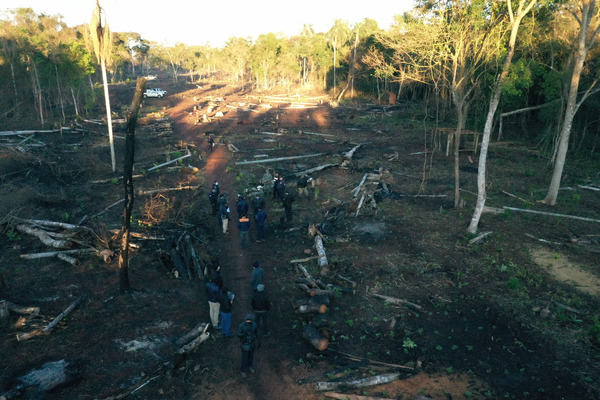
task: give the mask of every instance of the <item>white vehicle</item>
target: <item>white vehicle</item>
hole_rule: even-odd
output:
[[[148,89],[143,93],[144,98],[161,98],[168,93],[164,90],[159,88],[151,88],[153,89]]]

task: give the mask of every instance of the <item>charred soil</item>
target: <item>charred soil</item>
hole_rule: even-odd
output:
[[[373,377],[397,371],[400,378],[390,383],[356,389],[343,385],[333,391],[393,399],[498,399],[600,399],[600,327],[598,308],[600,249],[597,222],[507,210],[483,215],[479,231],[492,233],[474,242],[465,234],[475,200],[477,163],[471,163],[466,150],[460,166],[464,208],[453,208],[453,159],[445,155],[444,139],[419,128],[420,109],[408,103],[394,106],[363,104],[331,106],[325,98],[255,93],[231,86],[207,83],[203,86],[160,82],[169,93],[164,99],[144,99],[136,132],[134,233],[129,269],[131,291],[120,293],[116,255],[106,261],[94,254],[78,255],[76,266],[57,258],[24,259],[21,255],[54,251],[17,227],[29,219],[81,224],[72,240],[75,248],[118,249],[116,233],[121,227],[122,204],[107,208],[124,197],[123,181],[111,171],[106,126],[83,120],[60,133],[38,133],[24,143],[8,135],[0,153],[2,235],[0,298],[18,305],[40,307],[39,316],[25,316],[12,312],[1,314],[0,392],[18,398],[35,398],[45,389],[23,384],[23,376],[49,362],[67,360],[75,369],[72,377],[45,393],[46,398],[81,399],[135,398],[144,399],[325,399],[314,383]],[[172,246],[189,233],[201,265],[221,264],[223,281],[236,295],[233,306],[233,330],[250,310],[252,262],[258,261],[265,270],[265,283],[273,306],[269,314],[272,335],[263,339],[255,357],[255,373],[244,379],[239,373],[240,347],[237,338],[224,338],[211,328],[209,339],[185,357],[176,355],[176,341],[200,322],[209,322],[204,277],[181,277],[168,254]],[[558,207],[535,203],[543,197],[551,172],[547,161],[521,143],[496,142],[490,147],[487,205],[600,219],[599,193],[579,187],[600,182],[597,167],[574,159],[568,167]],[[300,332],[312,315],[295,312],[291,300],[304,295],[295,282],[302,275],[292,260],[305,259],[301,264],[316,278],[335,286],[328,309],[328,349],[320,352],[303,339]],[[250,249],[241,249],[234,202],[239,193],[249,197],[258,185],[264,185],[268,221],[266,242],[256,242],[256,228],[252,225]],[[273,199],[267,173],[275,171],[284,177],[289,191],[296,194],[296,173],[329,164],[333,165],[313,173],[308,198],[295,197],[292,221],[286,221],[281,203]],[[230,232],[223,235],[206,197],[215,179],[228,195],[231,211]],[[83,301],[52,331],[18,342],[16,335],[45,326],[78,298]],[[308,231],[314,223],[322,234],[331,274],[321,277],[313,238]],[[114,109],[127,109],[134,91],[130,85],[112,89]],[[554,272],[553,260],[569,260],[560,266],[587,274],[579,284]],[[116,125],[117,168],[123,169],[124,125]],[[373,294],[404,300],[412,304],[395,304]],[[342,155],[360,144],[349,163]],[[208,135],[215,137],[215,150],[208,151]],[[150,168],[186,155],[190,156],[156,169]],[[355,190],[368,173],[362,191]],[[354,294],[339,289],[354,288]]]

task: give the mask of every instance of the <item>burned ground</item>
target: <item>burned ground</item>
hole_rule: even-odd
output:
[[[41,315],[18,324],[17,313],[3,319],[0,378],[5,394],[18,385],[20,376],[50,361],[67,360],[77,367],[76,378],[47,394],[47,398],[105,399],[133,392],[131,399],[324,399],[313,382],[400,372],[399,381],[342,392],[397,399],[527,398],[538,399],[590,399],[599,398],[599,359],[598,284],[580,285],[552,273],[551,261],[569,259],[566,267],[598,277],[598,223],[512,211],[483,214],[479,232],[493,232],[474,244],[466,233],[476,193],[476,166],[463,157],[461,166],[464,208],[453,209],[453,163],[436,141],[424,136],[419,108],[407,103],[393,108],[360,104],[331,107],[323,98],[255,93],[224,85],[162,84],[170,96],[144,101],[136,134],[135,192],[195,186],[199,188],[136,195],[132,220],[135,232],[162,240],[136,239],[130,262],[131,293],[119,293],[116,256],[106,263],[94,255],[81,256],[78,266],[53,258],[26,260],[20,255],[49,251],[39,240],[16,229],[23,218],[76,224],[86,217],[76,245],[116,249],[114,234],[121,226],[121,205],[94,216],[123,197],[124,189],[118,174],[112,174],[105,126],[79,120],[76,131],[37,134],[25,143],[8,136],[1,150],[3,236],[0,298],[23,306],[39,306]],[[266,283],[273,305],[270,315],[273,335],[264,339],[257,353],[257,373],[249,378],[239,377],[239,341],[213,335],[188,357],[174,357],[175,340],[209,317],[203,280],[177,277],[168,256],[169,245],[188,232],[203,263],[220,261],[224,282],[237,294],[233,315],[234,328],[249,309],[251,263],[256,260],[264,267]],[[570,159],[558,207],[549,207],[535,202],[543,196],[551,172],[547,160],[528,150],[526,143],[497,143],[490,148],[487,205],[500,208],[504,206],[600,219],[598,193],[577,186],[600,182],[596,163]],[[277,169],[295,190],[294,173],[321,165],[342,163],[342,153],[362,144],[346,166],[333,166],[311,174],[316,183],[309,199],[296,199],[293,223],[280,222],[284,209],[267,194],[268,240],[241,251],[235,225],[228,236],[221,234],[206,199],[209,186],[216,179],[228,193],[232,208],[236,195],[259,184],[267,168]],[[300,330],[311,318],[293,311],[292,299],[302,295],[295,282],[298,272],[292,260],[315,256],[314,240],[308,233],[309,224],[317,224],[325,237],[325,248],[333,273],[322,280],[347,286],[338,276],[357,282],[356,295],[337,291],[330,305],[329,349],[319,353],[300,337]],[[365,174],[389,171],[391,193],[374,205],[352,195]],[[81,296],[84,300],[54,331],[17,342],[16,335],[46,324]],[[122,85],[112,90],[114,109],[126,109],[132,97],[133,87]],[[122,169],[124,127],[116,125],[117,165]],[[315,157],[249,164],[235,163],[320,153]],[[402,299],[417,306],[395,305],[372,294]],[[320,276],[316,259],[302,263],[312,275]],[[150,168],[189,153],[190,157],[156,170]],[[358,367],[341,353],[372,361]],[[207,152],[207,134],[216,137],[217,149]],[[372,194],[377,185],[368,180],[366,191]],[[39,395],[30,387],[20,397]],[[326,374],[341,366],[348,366],[345,372]],[[550,254],[542,263],[539,253]]]

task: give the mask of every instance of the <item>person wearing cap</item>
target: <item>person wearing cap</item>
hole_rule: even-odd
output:
[[[253,373],[255,372],[253,365],[254,353],[257,347],[258,342],[257,331],[257,326],[253,319],[252,313],[247,314],[244,322],[239,325],[237,336],[239,336],[242,354],[240,371],[243,378],[247,377],[247,372]]]
[[[307,198],[309,197],[308,188],[308,183],[309,179],[308,175],[304,174],[298,179],[297,183],[298,193],[298,197],[302,197],[303,196]]]
[[[264,276],[264,272],[263,268],[259,265],[258,261],[255,261],[252,266],[253,269],[251,275],[251,287],[254,292],[256,290],[258,285],[263,283]]]
[[[267,323],[267,313],[270,309],[271,305],[267,293],[265,292],[265,288],[264,284],[258,284],[251,300],[251,305],[254,312],[255,320],[257,327],[257,331],[260,331],[263,337],[268,337],[270,334]]]

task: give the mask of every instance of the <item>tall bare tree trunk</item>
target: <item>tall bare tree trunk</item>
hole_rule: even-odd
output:
[[[133,178],[132,174],[135,157],[135,130],[139,108],[141,103],[146,81],[142,78],[138,78],[134,95],[127,119],[124,170],[124,175],[125,201],[123,215],[123,224],[121,232],[121,246],[119,258],[119,287],[121,292],[126,292],[130,290],[130,284],[128,275],[130,227],[131,216],[133,208],[134,195]]]
[[[552,177],[547,195],[542,202],[551,205],[556,205],[559,190],[567,154],[573,119],[581,103],[587,98],[586,94],[578,104],[577,99],[577,94],[584,63],[588,53],[598,34],[600,27],[598,27],[588,36],[590,30],[590,26],[596,12],[596,4],[595,0],[584,0],[581,4],[581,14],[580,19],[576,14],[575,17],[580,24],[580,30],[577,43],[577,48],[569,90],[563,125],[560,135],[560,140]]]
[[[494,87],[486,119],[481,146],[480,156],[478,166],[478,174],[477,178],[478,194],[475,210],[468,228],[468,232],[472,234],[476,233],[479,221],[485,205],[486,197],[486,167],[487,155],[493,124],[494,116],[496,112],[501,96],[502,87],[508,75],[514,53],[519,28],[523,17],[530,11],[538,0],[532,0],[523,10],[523,4],[519,0],[519,4],[516,17],[513,18],[512,9],[512,1],[508,0],[509,13],[511,21],[511,32],[509,40],[508,52],[504,61],[501,73],[498,78]]]
[[[108,87],[106,68],[105,60],[102,57],[101,62],[101,67],[103,82],[105,102],[106,108],[107,120],[109,139],[111,159],[112,171],[116,173],[116,164],[113,133],[112,121],[111,108]]]

